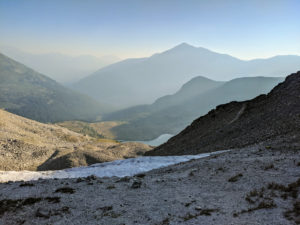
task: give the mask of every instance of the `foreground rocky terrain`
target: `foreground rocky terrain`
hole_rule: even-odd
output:
[[[130,177],[99,178],[94,176],[85,178],[46,180],[8,183],[0,184],[0,224],[106,224],[143,224],[156,225],[179,224],[268,224],[272,225],[295,224],[300,224],[300,201],[299,197],[300,185],[300,156],[296,150],[289,150],[288,146],[280,150],[271,149],[262,144],[235,150],[206,158],[194,160]]]
[[[143,154],[152,148],[148,146],[140,143],[119,143],[113,140],[99,139],[94,138],[77,133],[56,125],[44,124],[9,113],[0,109],[0,170],[54,170],[74,167],[79,166],[86,166],[92,164],[139,156]]]

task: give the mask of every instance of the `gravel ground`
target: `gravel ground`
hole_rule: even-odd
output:
[[[93,176],[86,178],[4,183],[0,184],[0,224],[86,224],[112,224],[121,225],[142,224],[157,225],[180,224],[227,224],[252,224],[268,224],[272,225],[295,224],[300,224],[300,201],[299,197],[300,187],[300,156],[299,151],[286,149],[276,150],[260,146],[254,146],[246,148],[239,149],[202,159],[193,160],[131,177],[119,178],[115,177],[107,178],[100,178]]]

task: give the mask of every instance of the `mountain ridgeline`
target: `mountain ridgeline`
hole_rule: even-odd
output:
[[[287,77],[284,82],[279,84],[266,95],[261,95],[251,100],[239,102],[235,101],[227,104],[221,105],[204,116],[197,119],[189,126],[177,135],[172,138],[166,143],[145,154],[148,155],[174,155],[197,154],[204,152],[237,148],[263,142],[271,148],[280,148],[282,143],[295,143],[288,149],[300,149],[300,143],[300,71]]]
[[[116,62],[120,60],[114,56],[107,56],[99,58],[89,55],[71,56],[63,54],[57,53],[35,54],[30,53],[22,51],[18,49],[10,47],[0,46],[0,51],[7,56],[29,67],[38,72],[46,75],[60,83],[70,84],[75,82],[103,67]]]
[[[186,127],[196,118],[206,113],[218,105],[234,101],[241,101],[253,98],[261,94],[267,93],[276,85],[285,78],[259,77],[251,77],[239,78],[226,82],[220,82],[211,80],[204,77],[196,77],[185,84],[177,93],[160,98],[151,105],[143,105],[130,108],[109,114],[103,119],[113,121],[115,120],[128,122],[112,128],[112,132],[121,140],[146,140],[153,139],[164,133],[172,134],[176,134]]]
[[[10,112],[32,119],[42,122],[54,122],[68,120],[89,120],[94,118],[105,111],[108,107],[104,105],[101,105],[96,101],[87,96],[68,89],[59,84],[53,80],[9,58],[2,54],[0,54],[0,108],[3,108]]]
[[[300,56],[294,56],[290,55],[284,56],[278,56],[266,59],[259,59],[246,61],[235,58],[229,55],[213,52],[204,48],[197,48],[184,43],[164,52],[146,58],[128,59],[103,68],[74,84],[74,88],[96,99],[103,101],[114,106],[119,109],[142,104],[150,104],[160,97],[176,92],[182,85],[190,80],[194,77],[201,75],[209,76],[210,79],[221,80],[229,80],[244,76],[271,76],[276,77],[285,74],[289,74],[300,69]]]

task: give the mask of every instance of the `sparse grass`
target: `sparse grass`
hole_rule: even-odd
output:
[[[216,174],[220,173],[224,173],[226,170],[224,167],[220,167],[216,169],[215,172]]]
[[[258,206],[250,208],[246,210],[242,210],[240,213],[240,214],[253,212],[254,211],[262,209],[269,209],[277,207],[277,205],[275,204],[273,200],[265,200],[261,201],[258,205]]]
[[[62,129],[57,129],[53,131],[53,134],[58,138],[63,141],[74,143],[78,142],[80,140],[78,139],[79,135],[78,137],[72,134],[64,132]]]
[[[300,224],[300,217],[299,219],[300,211],[300,202],[299,200],[297,201],[293,204],[293,208],[292,209],[285,212],[284,214],[285,218],[287,218],[289,220],[294,220],[296,224]]]
[[[275,169],[274,164],[272,164],[265,166],[264,169],[265,170]]]
[[[240,173],[228,179],[228,182],[236,182],[244,175]]]
[[[202,209],[197,211],[200,211],[199,215],[202,215],[209,216],[212,214],[210,213],[216,212],[219,210],[217,209]]]
[[[59,188],[54,192],[57,193],[64,193],[71,194],[75,193],[75,190],[73,188],[67,187],[61,187],[63,188]]]
[[[285,192],[280,196],[284,199],[286,199],[288,197],[297,198],[298,196],[298,190],[300,186],[300,178],[295,182],[291,183],[286,186],[281,184],[278,184],[273,182],[268,185],[268,189],[277,190],[281,192]]]
[[[26,182],[22,183],[18,186],[23,187],[29,187],[36,186],[32,183]]]
[[[166,218],[159,224],[164,225],[169,225],[170,223],[170,222],[169,218]]]
[[[187,221],[198,217],[200,215],[196,214],[193,214],[189,213],[187,214],[183,217],[184,222],[185,221]]]
[[[188,176],[190,177],[195,175],[194,172],[195,171],[190,171],[189,175]]]
[[[192,200],[192,201],[184,204],[185,207],[188,207],[192,204],[196,202],[196,200]]]
[[[281,198],[286,201],[289,197],[293,199],[297,199],[294,203],[292,209],[285,212],[284,215],[288,220],[294,220],[297,225],[300,221],[296,221],[300,214],[300,203],[298,199],[298,194],[300,185],[300,178],[298,180],[287,185],[280,184],[273,182],[268,184],[266,189],[263,187],[259,190],[255,189],[251,191],[246,195],[245,200],[249,203],[256,206],[248,208],[248,209],[233,213],[233,217],[239,216],[240,214],[254,212],[252,211],[263,209],[269,209],[277,207],[273,199],[273,198],[278,196],[281,192]]]
[[[84,150],[96,150],[97,148],[97,146],[90,144],[85,144],[83,147]]]
[[[200,216],[212,216],[210,215],[214,212],[218,212],[220,210],[216,209],[208,209],[210,208],[204,209],[199,209],[201,208],[195,210],[199,211],[198,213],[194,214],[188,213],[183,217],[181,218],[185,221],[186,221],[196,218]]]
[[[10,199],[4,199],[0,201],[0,215],[2,215],[6,212],[15,212],[19,209],[23,208],[23,206],[30,205],[32,205],[36,203],[41,201],[43,199],[41,198],[35,198],[29,197],[31,198],[21,199],[14,199],[16,200]]]
[[[60,197],[46,197],[45,199],[50,203],[59,203],[60,201]]]
[[[135,177],[142,178],[143,178],[147,175],[143,173],[138,173],[140,174],[136,174]]]
[[[255,189],[251,191],[246,195],[245,200],[249,202],[251,204],[257,203],[256,202],[260,199],[258,198],[262,198],[264,197],[264,193],[265,189],[264,187],[259,190]]]
[[[111,211],[113,208],[113,206],[105,206],[97,209],[100,210],[105,213],[106,212]]]
[[[110,185],[105,188],[107,189],[115,189],[116,188],[115,185]]]
[[[72,142],[75,143],[79,141],[77,137],[72,135],[64,135],[63,134],[62,139],[68,142]]]
[[[121,216],[121,214],[113,212],[112,209],[113,211],[113,206],[105,206],[97,209],[102,211],[102,215],[103,217],[105,216],[113,218],[119,218],[117,217]]]
[[[19,138],[21,139],[19,140],[22,141],[26,143],[34,145],[39,145],[40,143],[40,139],[39,141],[37,137],[33,137],[33,136],[28,135],[24,137]]]
[[[124,122],[116,121],[108,121],[102,122],[90,123],[79,121],[67,121],[59,123],[58,124],[58,125],[69,129],[78,133],[80,133],[91,136],[91,137],[103,139],[114,139],[117,137],[112,133],[112,128],[124,124]]]
[[[117,143],[115,144],[119,143],[121,143],[115,140],[111,139],[98,138],[97,137],[96,142],[103,143]]]

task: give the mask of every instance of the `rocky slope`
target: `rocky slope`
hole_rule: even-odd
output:
[[[300,220],[299,204],[300,180],[300,156],[297,151],[291,150],[286,146],[279,150],[273,150],[267,149],[263,146],[252,146],[247,148],[236,150],[207,158],[195,160],[137,175],[133,177],[117,178],[100,178],[93,176],[85,178],[30,181],[0,184],[0,224],[22,224],[26,225],[37,224],[71,224],[75,225],[84,224],[88,225],[101,224],[120,224],[175,225],[179,224],[196,225],[226,225],[255,224],[280,225],[299,224]]]
[[[285,81],[276,86],[271,92],[266,95],[262,95],[248,101],[238,102],[233,102],[224,105],[220,105],[206,115],[199,118],[180,133],[172,138],[166,143],[158,147],[152,151],[147,152],[146,155],[174,155],[195,154],[212,151],[235,148],[261,142],[272,142],[272,148],[279,148],[283,142],[289,142],[294,143],[294,148],[300,149],[300,71],[288,76]]]
[[[9,113],[0,109],[0,170],[54,170],[79,166],[84,166],[96,163],[104,162],[131,157],[135,157],[142,154],[146,151],[151,149],[149,146],[138,143],[126,143],[122,144],[111,140],[98,139],[76,133],[62,127],[55,125],[44,124]]]

